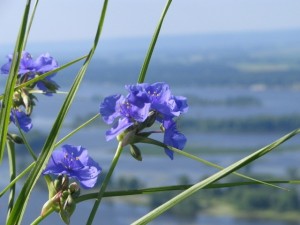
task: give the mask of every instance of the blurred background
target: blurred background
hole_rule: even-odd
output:
[[[274,141],[292,130],[300,127],[300,28],[300,2],[291,0],[222,0],[188,0],[173,2],[166,17],[147,73],[146,82],[163,81],[169,83],[173,94],[188,97],[189,112],[179,120],[179,129],[188,137],[186,151],[222,166],[227,166],[245,156]],[[124,85],[136,83],[151,38],[166,2],[161,0],[137,0],[117,1],[111,0],[109,4],[102,36],[97,50],[61,132],[62,137],[99,112],[99,103],[108,95],[119,93],[126,94]],[[150,224],[253,225],[299,225],[300,195],[298,185],[286,186],[290,192],[258,185],[213,190],[202,190]],[[47,51],[62,65],[88,53],[93,41],[103,1],[63,0],[40,1],[26,49],[35,57]],[[178,155],[172,161],[159,148],[140,144],[144,161],[139,162],[132,158],[126,148],[116,168],[109,190],[130,189],[194,183],[216,172],[216,170]],[[300,179],[299,162],[300,139],[295,136],[276,150],[244,168],[240,172],[262,180]],[[124,225],[129,224],[178,193],[173,193],[105,199],[100,207],[96,220],[98,224]],[[87,147],[91,156],[107,171],[117,145],[116,141],[106,142],[103,134],[109,127],[100,119],[73,136],[67,143]],[[40,95],[32,117],[34,128],[26,135],[37,155],[42,147],[64,99],[65,94],[58,94],[51,97]],[[6,55],[12,52],[26,1],[0,0],[0,65],[6,62]],[[42,179],[32,195],[23,224],[30,224],[39,214],[42,206],[47,199],[46,187]],[[60,91],[67,91],[82,64],[77,64],[56,74],[55,81],[61,86]],[[94,201],[79,203],[70,224],[85,224]],[[18,146],[18,171],[22,171],[31,161],[24,146]],[[0,168],[1,172],[0,187],[1,191],[7,184],[8,164],[5,159]],[[7,199],[7,194],[0,199],[0,225],[5,223]],[[53,214],[41,224],[63,224],[57,214]],[[0,89],[3,93],[6,78],[3,74],[0,78]],[[220,182],[241,181],[235,176],[230,176]]]

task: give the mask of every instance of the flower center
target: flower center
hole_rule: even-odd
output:
[[[79,163],[80,163],[79,158],[80,157],[75,157],[73,151],[71,154],[65,153],[64,156],[65,161],[64,165],[66,169],[73,169],[77,168]]]

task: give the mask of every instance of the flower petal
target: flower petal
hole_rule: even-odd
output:
[[[101,103],[100,108],[100,113],[105,123],[109,124],[113,123],[114,119],[120,116],[120,112],[119,107],[120,109],[120,105],[124,100],[124,96],[120,95],[113,95],[105,98],[103,102]]]
[[[10,122],[11,120],[17,127],[17,124],[15,118],[17,118],[17,121],[20,127],[23,131],[27,132],[31,130],[33,126],[31,122],[31,118],[23,112],[21,111],[15,110],[11,110],[10,118]]]
[[[168,121],[164,121],[163,125],[165,129],[164,138],[164,144],[174,147],[181,150],[183,149],[185,145],[187,140],[185,136],[177,130],[175,121],[169,120]],[[165,148],[165,152],[172,160],[173,158],[173,151],[169,150],[170,149]]]
[[[65,154],[63,151],[59,150],[54,150],[56,151],[53,151],[48,163],[46,167],[43,172],[43,174],[52,174],[56,175],[63,174],[68,174],[69,176],[69,173],[67,173],[66,169],[63,165],[62,161],[64,158]]]
[[[125,117],[126,118],[121,118],[115,123],[111,129],[106,132],[106,140],[108,141],[114,138],[115,137],[127,128],[134,124],[134,123],[127,118]]]

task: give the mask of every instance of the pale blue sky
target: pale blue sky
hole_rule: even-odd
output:
[[[195,34],[202,33],[261,30],[292,29],[300,29],[300,1],[294,0],[173,0],[160,35]],[[85,39],[88,40],[93,39],[99,17],[101,8],[103,1],[95,0],[41,0],[39,5],[29,41],[35,42],[40,41],[79,40]],[[166,3],[166,0],[109,0],[107,15],[103,32],[103,38],[128,37],[138,37],[151,36],[156,26],[157,22]],[[20,22],[26,0],[0,0],[0,43],[14,43]]]

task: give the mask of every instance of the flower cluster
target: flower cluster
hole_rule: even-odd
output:
[[[20,127],[23,131],[28,132],[32,128],[32,124],[30,116],[35,103],[36,98],[33,94],[33,89],[36,88],[41,91],[46,95],[51,96],[59,87],[51,78],[56,74],[51,74],[45,78],[25,87],[16,90],[13,96],[13,105],[11,110],[10,121]],[[47,72],[49,72],[59,67],[56,60],[47,53],[40,56],[34,60],[29,53],[24,51],[21,57],[20,64],[17,76],[16,86],[26,82]],[[12,63],[13,55],[7,55],[8,62],[4,64],[1,68],[1,74],[9,74]]]
[[[100,166],[90,157],[88,155],[88,151],[84,148],[80,146],[66,145],[61,146],[63,147],[54,151],[53,152],[49,161],[44,171],[43,170],[43,174],[51,174],[58,175],[62,174],[74,178],[79,181],[81,185],[85,188],[92,188],[96,184],[98,176],[102,170]]]
[[[70,218],[76,207],[75,199],[80,196],[80,187],[76,182],[70,183],[69,181],[71,177],[77,180],[83,188],[88,189],[93,188],[97,181],[98,177],[102,170],[100,166],[89,156],[87,150],[80,146],[75,146],[66,144],[60,149],[53,151],[48,163],[42,174],[45,175],[49,175],[47,174],[58,175],[50,185],[48,183],[49,195],[49,200],[44,205],[42,209],[41,216],[45,215],[51,208],[59,212],[61,218],[66,224],[70,224]]]
[[[127,85],[126,88],[129,93],[126,97],[122,95],[114,95],[106,97],[100,106],[100,113],[105,123],[109,124],[113,124],[112,128],[106,132],[106,139],[110,140],[125,132],[133,131],[136,136],[146,127],[151,127],[154,122],[157,121],[162,124],[162,132],[164,132],[164,144],[175,147],[179,149],[183,149],[186,142],[186,137],[177,130],[175,118],[179,116],[183,113],[187,112],[188,108],[186,97],[172,95],[168,84],[162,82],[158,82],[153,84],[144,83],[133,85]],[[173,151],[166,148],[165,149],[166,154],[173,160]]]
[[[18,74],[20,83],[25,82],[40,75],[53,70],[54,69],[58,68],[58,64],[56,60],[52,57],[48,53],[40,55],[39,57],[34,60],[30,54],[30,53],[24,51],[21,58],[20,63]],[[35,86],[40,90],[42,90],[45,94],[50,95],[58,89],[58,85],[51,79],[55,74],[51,74],[45,78],[35,83],[33,86]],[[13,55],[11,54],[7,56],[8,62],[1,67],[1,74],[9,74],[10,69],[12,62]]]

